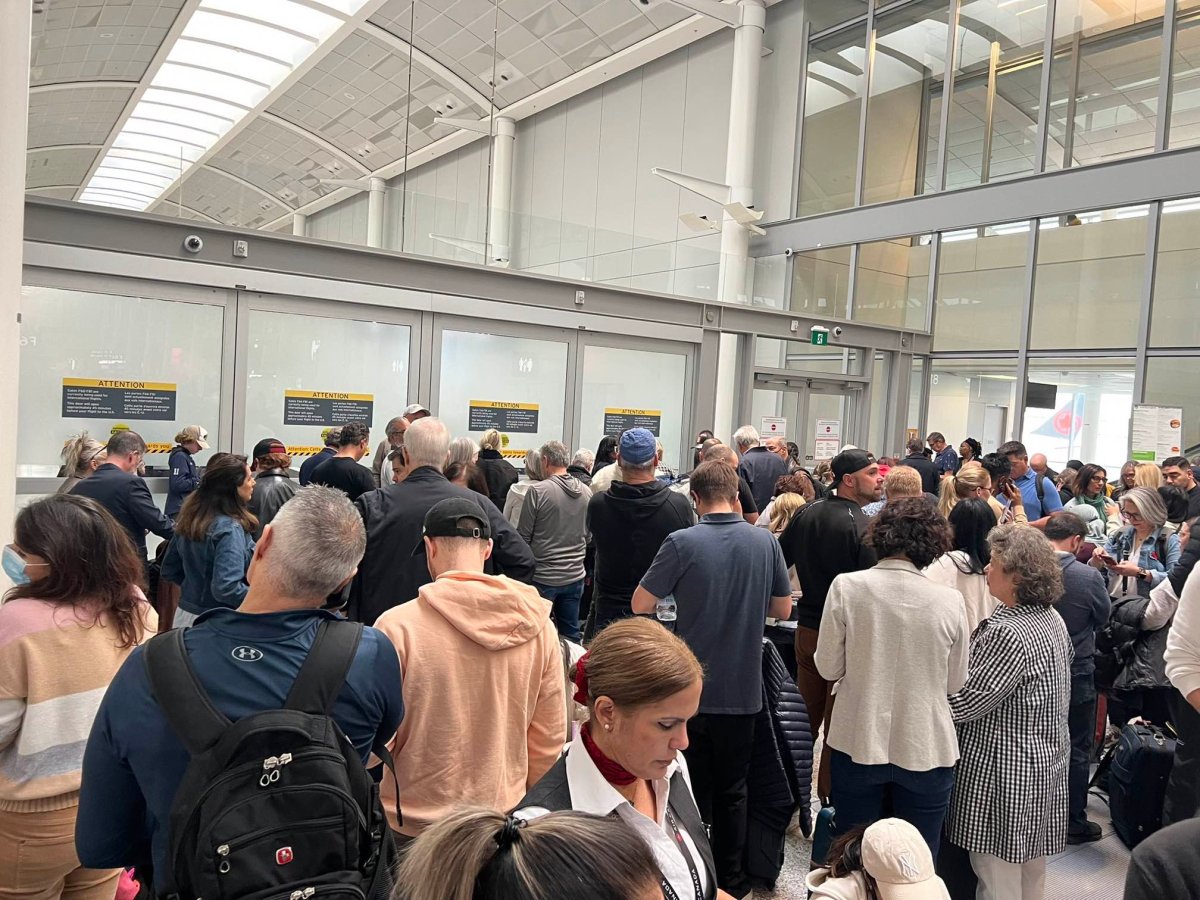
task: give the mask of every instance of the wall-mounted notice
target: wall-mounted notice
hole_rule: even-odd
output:
[[[1169,457],[1180,455],[1182,443],[1182,408],[1147,405],[1134,405],[1132,414],[1131,435],[1131,457],[1134,461],[1161,463]]]
[[[828,419],[816,419],[815,436],[817,440],[839,441],[841,436],[841,421]]]
[[[538,432],[539,404],[470,400],[468,427],[471,432],[484,431],[493,428],[503,432],[534,434]]]
[[[657,437],[661,434],[661,410],[654,410],[627,408],[604,408],[604,427],[603,434],[615,436],[627,430],[634,428],[645,428]]]
[[[780,417],[764,417],[761,418],[760,436],[765,437],[782,437],[786,436],[787,430],[787,419]]]
[[[176,384],[133,380],[103,380],[64,378],[62,382],[62,417],[102,419],[130,419],[168,421],[174,420],[176,413]]]
[[[283,424],[326,427],[337,426],[353,422],[364,422],[370,427],[373,423],[373,394],[287,390],[284,394],[284,409]]]

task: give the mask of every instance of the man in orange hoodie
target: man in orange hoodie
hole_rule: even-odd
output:
[[[460,805],[481,806],[500,811],[511,810],[558,759],[566,739],[563,662],[557,633],[550,620],[551,605],[530,585],[483,572],[492,548],[490,522],[480,506],[469,498],[451,498],[433,505],[424,519],[423,541],[432,582],[421,587],[416,600],[391,608],[374,625],[390,639],[400,656],[405,719],[389,746],[395,756],[402,822],[397,815],[396,783],[388,777],[382,785],[383,801],[392,828],[403,838],[413,838]]]

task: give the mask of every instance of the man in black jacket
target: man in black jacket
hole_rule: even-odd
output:
[[[147,561],[146,532],[150,531],[168,541],[173,535],[173,524],[154,503],[147,484],[136,473],[144,458],[147,448],[141,436],[133,431],[119,431],[110,438],[107,447],[107,461],[90,476],[77,484],[72,490],[73,494],[93,499],[108,510],[129,535],[143,562]]]
[[[737,471],[750,487],[758,511],[764,509],[773,497],[776,481],[780,476],[788,474],[788,467],[785,461],[766,447],[761,445],[759,432],[751,426],[747,425],[739,428],[734,434],[734,443],[740,458]]]
[[[587,525],[595,550],[595,567],[592,633],[598,632],[612,621],[633,615],[631,604],[633,595],[668,534],[694,524],[694,517],[688,497],[671,489],[666,483],[656,479],[657,451],[654,435],[640,427],[623,432],[619,444],[617,464],[621,472],[621,480],[614,480],[607,491],[593,494],[588,506]]]
[[[923,492],[938,496],[940,476],[938,466],[935,462],[924,455],[924,443],[917,438],[908,442],[906,446],[907,456],[897,465],[913,467],[921,476]]]
[[[786,563],[795,568],[804,595],[797,607],[796,649],[797,655],[797,685],[805,700],[815,743],[818,729],[823,725],[827,734],[832,711],[832,684],[821,676],[814,661],[820,625],[829,588],[839,574],[871,568],[877,562],[875,552],[862,540],[870,521],[861,508],[880,499],[883,480],[879,474],[879,466],[870,454],[860,449],[850,449],[838,454],[832,461],[835,494],[801,508],[779,539]],[[824,800],[830,796],[829,754],[822,754],[817,793]]]
[[[337,451],[340,439],[340,428],[329,428],[324,431],[323,436],[324,446],[321,451],[305,460],[301,465],[299,471],[299,483],[301,487],[308,485],[315,470],[334,455]]]
[[[416,598],[420,587],[430,582],[422,537],[425,514],[437,503],[448,498],[465,497],[479,504],[489,519],[494,547],[489,564],[496,567],[496,572],[526,583],[533,582],[535,560],[529,547],[491,501],[468,489],[450,483],[441,472],[448,455],[450,436],[442,420],[426,417],[413,422],[406,433],[403,451],[409,473],[403,482],[363,494],[356,502],[367,529],[367,549],[352,585],[348,611],[349,617],[370,626],[386,610]]]

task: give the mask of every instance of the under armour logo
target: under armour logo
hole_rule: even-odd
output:
[[[905,853],[899,856],[899,863],[903,876],[910,878],[916,878],[920,877],[920,872],[913,862],[912,858],[909,854]]]
[[[293,861],[294,857],[293,851],[291,847],[283,847],[276,851],[275,857],[277,865],[286,865]]]
[[[240,646],[233,649],[231,656],[236,660],[246,662],[251,662],[261,660],[264,654],[256,648],[247,646]]]

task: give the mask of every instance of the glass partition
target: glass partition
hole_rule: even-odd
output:
[[[827,317],[848,318],[850,265],[852,249],[849,245],[795,253],[792,263],[792,289],[790,301],[790,308],[796,312]]]
[[[859,125],[867,61],[866,44],[867,36],[865,22],[811,42],[808,51],[801,153],[798,215],[805,216],[847,208],[854,205],[859,143]]]
[[[1034,292],[1031,349],[1074,349],[1136,347],[1138,343],[1137,334],[1140,300],[1143,290],[1147,225],[1147,206],[1074,214],[1041,220]]]
[[[1189,0],[1178,4],[1171,81],[1170,131],[1168,137],[1168,146],[1173,149],[1194,146],[1200,142],[1200,66],[1196,65],[1197,55],[1200,50],[1200,2]]]
[[[566,440],[565,403],[568,368],[568,341],[452,330],[444,330],[441,335],[440,373],[436,413],[447,425],[452,436],[469,436],[477,441],[487,429],[495,427],[502,435],[502,448],[520,468],[527,450],[535,450],[548,440]]]
[[[1129,426],[1133,400],[1134,367],[1132,358],[1088,358],[1038,359],[1030,361],[1028,394],[1021,440],[1031,454],[1044,452],[1052,469],[1060,470],[1070,458],[1100,464],[1114,477],[1127,457],[1129,446]]]
[[[176,434],[184,425],[197,424],[208,430],[211,449],[196,455],[201,466],[220,445],[222,404],[221,389],[224,308],[219,305],[43,287],[22,288],[20,339],[20,376],[17,431],[21,439],[14,442],[18,477],[56,476],[64,443],[84,430],[99,441],[107,441],[113,430],[128,429],[138,432],[149,445],[147,467],[164,467]]]
[[[927,330],[931,235],[859,244],[852,320],[921,331]]]
[[[1030,226],[1027,221],[942,233],[939,251],[933,330],[933,348],[938,351],[1014,349],[1018,346],[1021,320],[1026,291],[1026,270]]]
[[[985,453],[993,452],[1010,437],[1017,403],[1016,360],[932,359],[930,363],[928,410],[926,430],[942,432],[955,448],[968,436],[980,441]]]
[[[245,447],[238,452],[249,452],[256,442],[267,437],[278,438],[287,446],[297,468],[303,458],[321,451],[323,429],[353,421],[366,421],[371,429],[371,452],[360,462],[369,467],[389,419],[401,415],[409,400],[410,326],[383,322],[251,309],[248,316],[246,375]]]
[[[579,434],[582,446],[594,451],[603,435],[641,424],[655,432],[664,450],[664,463],[674,469],[690,466],[690,458],[685,463],[679,456],[683,440],[684,415],[686,408],[687,356],[683,353],[670,353],[587,344],[582,350],[583,355]]]
[[[1164,202],[1161,216],[1149,344],[1153,346],[1200,347],[1200,318],[1196,315],[1200,307],[1200,283],[1195,275],[1200,269],[1200,198]]]
[[[1194,386],[1200,382],[1200,358],[1149,357],[1146,364],[1144,391],[1145,404],[1179,407],[1183,409],[1183,447],[1185,455],[1193,459],[1200,451],[1200,396]]]
[[[949,4],[946,0],[922,0],[894,11],[876,15],[876,38],[868,101],[864,166],[863,203],[873,203],[909,197],[933,189],[937,166],[943,84],[945,74]]]

